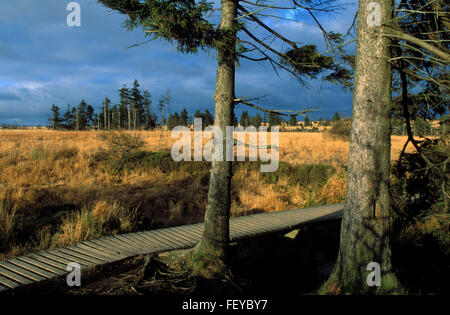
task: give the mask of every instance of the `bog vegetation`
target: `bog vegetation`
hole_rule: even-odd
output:
[[[89,132],[34,130],[2,130],[0,134],[0,175],[2,179],[0,186],[0,249],[3,256],[15,255],[33,250],[59,246],[104,235],[199,222],[203,220],[209,181],[209,162],[173,162],[170,153],[170,146],[175,142],[166,131],[110,132]],[[280,134],[280,167],[275,173],[260,173],[258,162],[244,162],[234,163],[232,202],[232,217],[264,211],[275,211],[341,202],[345,195],[348,142],[338,139],[332,140],[323,133],[288,133]],[[393,136],[392,158],[397,159],[404,142],[404,137]]]

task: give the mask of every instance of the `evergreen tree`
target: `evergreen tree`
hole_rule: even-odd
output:
[[[88,126],[88,116],[87,109],[88,105],[85,101],[84,98],[80,103],[77,110],[77,116],[78,126],[77,130],[86,130]]]
[[[340,120],[341,119],[339,114],[337,111],[333,116],[332,121],[335,122]]]
[[[170,114],[167,122],[167,126],[168,130],[172,130],[175,127],[180,125],[181,124],[180,119],[180,117],[178,113],[176,111],[174,114]]]
[[[111,102],[109,98],[105,97],[103,103],[103,116],[104,130],[110,129],[111,128],[110,121],[109,116],[110,118],[110,106]]]
[[[156,124],[156,118],[154,114],[151,110],[151,105],[152,103],[151,98],[151,94],[149,91],[145,90],[143,93],[143,98],[144,116],[144,120],[145,128],[147,129],[151,129],[155,128]]]
[[[289,122],[290,126],[295,126],[297,125],[297,121],[296,116],[290,116],[290,118]]]
[[[121,124],[121,128],[125,128],[126,126],[130,131],[131,129],[131,93],[129,89],[127,88],[125,84],[124,84],[122,88],[119,91],[119,95],[120,99],[119,104],[120,110]]]
[[[59,129],[61,124],[62,120],[59,113],[59,107],[54,104],[53,104],[51,108],[52,113],[53,115],[51,119],[50,120],[52,127],[55,130]]]
[[[203,114],[204,122],[204,126],[209,126],[214,125],[214,116],[210,113],[208,109],[206,109],[204,115]]]
[[[308,116],[306,115],[305,114],[304,121],[304,126],[307,127],[311,126],[312,125],[310,120]]]
[[[179,121],[179,125],[188,126],[188,119],[189,119],[187,110],[184,108],[182,112],[180,114]]]
[[[80,120],[79,113],[79,107],[72,107],[73,126],[73,129],[77,131],[81,130],[80,129],[80,125],[79,118]]]
[[[166,123],[166,119],[164,114],[165,102],[165,98],[163,97],[162,96],[159,100],[159,108],[161,112],[161,125],[165,125]]]
[[[74,122],[74,118],[73,111],[70,104],[68,104],[67,107],[67,109],[64,115],[64,119],[65,127],[66,129],[71,130],[75,129]]]
[[[95,121],[94,112],[94,108],[90,105],[88,105],[86,110],[86,114],[87,122],[88,126],[92,126],[96,123]]]
[[[240,126],[244,128],[248,127],[250,125],[250,121],[249,116],[247,111],[242,111],[240,121]]]
[[[144,99],[139,88],[140,84],[138,82],[136,78],[130,91],[130,97],[132,110],[133,124],[133,129],[136,130],[137,126],[140,126],[144,120],[144,105],[143,103]]]
[[[269,115],[268,122],[270,126],[277,126],[281,125],[282,121],[282,118],[277,113],[270,111],[268,117]]]
[[[390,185],[390,144],[391,88],[392,71],[390,63],[391,55],[390,39],[384,36],[386,25],[390,31],[392,23],[393,1],[383,0],[375,2],[379,7],[379,23],[374,24],[371,18],[373,14],[372,0],[359,0],[358,14],[355,80],[353,98],[353,115],[348,163],[348,180],[340,236],[340,246],[337,260],[333,272],[324,286],[328,292],[337,290],[343,294],[360,294],[378,291],[392,293],[398,288],[398,282],[394,273],[391,260],[390,233],[391,220]],[[366,281],[370,272],[367,265],[372,262],[378,263],[381,271],[380,287],[370,287]]]
[[[255,116],[254,123],[254,125],[256,128],[260,127],[262,122],[261,117],[259,113],[258,112]]]
[[[171,95],[171,94],[170,90],[167,90],[165,95],[164,98],[164,102],[166,106],[167,114],[168,117],[170,114]]]
[[[305,50],[283,36],[260,20],[236,0],[222,0],[220,8],[221,19],[218,27],[208,20],[210,14],[214,12],[213,3],[205,1],[121,0],[97,0],[111,9],[127,15],[127,29],[142,28],[148,36],[165,39],[171,42],[176,42],[178,50],[182,52],[194,53],[201,49],[216,49],[218,62],[217,67],[216,89],[214,94],[215,110],[215,123],[225,135],[226,127],[233,124],[233,110],[237,103],[235,95],[235,67],[238,57],[253,60],[266,60],[276,67],[288,71],[302,82],[301,76],[305,74],[311,76],[316,75],[318,66],[329,70],[332,58],[323,58],[311,48]],[[201,276],[216,277],[225,275],[227,251],[229,241],[229,223],[231,200],[231,187],[232,165],[231,161],[212,160],[208,199],[203,234],[199,244],[195,247],[192,263],[196,274]],[[255,25],[258,24],[281,41],[293,48],[286,53],[275,50],[273,43],[260,39],[247,28],[247,24],[238,22],[238,10],[241,17]],[[312,7],[316,10],[325,7],[329,2],[314,1],[310,7],[301,6],[294,1],[293,6],[311,12]],[[246,48],[243,40],[238,41],[238,31],[242,31],[251,42]],[[262,53],[265,58],[257,58],[245,54],[251,52]],[[259,10],[262,2],[253,3],[246,1],[245,5],[257,6]],[[311,56],[306,54],[312,51]]]

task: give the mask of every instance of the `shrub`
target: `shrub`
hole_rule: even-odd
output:
[[[99,137],[107,146],[107,151],[100,151],[100,155],[95,158],[98,159],[104,159],[107,163],[109,170],[114,174],[120,173],[130,165],[138,162],[140,158],[142,158],[143,153],[142,149],[145,143],[143,139],[139,136],[123,132],[114,132],[102,133]]]
[[[128,133],[116,131],[117,132],[113,132],[103,133],[99,136],[99,139],[106,143],[108,147],[109,152],[114,154],[118,154],[121,156],[141,151],[145,143],[141,137],[137,135],[133,135]]]
[[[344,119],[342,120],[338,120],[333,122],[330,131],[329,129],[329,133],[333,138],[337,138],[345,141],[349,141],[350,139],[351,125],[351,121],[349,120]]]

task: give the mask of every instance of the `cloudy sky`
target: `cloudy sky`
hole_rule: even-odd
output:
[[[160,97],[170,88],[172,96],[171,111],[180,111],[185,107],[191,114],[197,109],[214,111],[213,98],[217,63],[214,51],[187,55],[177,52],[174,46],[164,41],[154,41],[138,47],[127,49],[129,46],[146,40],[141,30],[129,31],[122,27],[125,17],[113,12],[91,0],[77,0],[81,7],[81,27],[69,27],[66,22],[69,13],[66,9],[69,0],[0,0],[0,124],[45,125],[51,114],[50,107],[55,103],[64,112],[68,104],[77,105],[83,99],[98,110],[104,97],[109,97],[115,104],[119,100],[117,91],[123,84],[132,85],[135,78],[141,83],[141,87],[152,92],[153,110],[157,113],[156,105]],[[318,108],[322,111],[309,115],[313,119],[332,117],[334,111],[348,117],[351,113],[351,94],[337,86],[317,80],[309,80],[310,88],[303,87],[288,74],[280,72],[280,78],[276,75],[269,64],[242,60],[236,74],[236,96],[250,98],[270,94],[258,104],[269,109],[296,109]],[[265,22],[290,39],[303,44],[316,44],[320,48],[325,47],[320,31],[307,16],[288,11],[281,14],[286,18],[297,19],[305,23],[269,18],[263,18]],[[356,0],[337,0],[339,4],[344,4],[345,8],[332,16],[318,15],[326,30],[345,33],[351,24],[356,10]],[[243,105],[238,105],[235,112],[238,118],[242,109],[249,110]],[[261,30],[254,30],[262,36],[268,36]],[[272,1],[278,5],[284,1]],[[212,19],[219,19],[218,13]]]

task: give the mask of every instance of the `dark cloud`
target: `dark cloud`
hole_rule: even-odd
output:
[[[0,123],[45,124],[50,114],[51,105],[56,104],[65,111],[67,104],[77,105],[83,97],[89,103],[98,108],[106,95],[114,102],[118,102],[118,90],[124,84],[131,85],[137,78],[143,87],[151,92],[155,113],[159,98],[170,88],[172,95],[172,110],[179,111],[185,107],[192,113],[197,109],[213,111],[213,99],[217,62],[214,52],[201,52],[195,55],[184,55],[177,52],[173,45],[163,41],[153,41],[143,46],[127,49],[130,45],[146,41],[142,31],[128,31],[122,27],[125,17],[112,12],[91,0],[80,0],[82,11],[82,26],[71,28],[66,25],[66,5],[71,1],[59,0],[14,0],[16,1],[0,1]],[[323,112],[310,115],[310,117],[331,117],[335,111],[348,116],[351,112],[351,94],[335,86],[314,80],[308,82],[312,86],[308,90],[285,73],[275,74],[270,65],[242,60],[236,75],[236,93],[240,96],[254,97],[271,94],[259,103],[267,108],[299,109],[308,108],[320,108]],[[323,41],[319,30],[307,24],[265,18],[265,22],[276,28],[280,32],[299,42],[317,44],[322,50]],[[352,21],[355,6],[332,18],[323,16],[322,24],[329,29],[345,32]],[[237,117],[245,107],[238,105],[236,112]],[[256,33],[265,36],[263,30],[257,28]],[[219,20],[216,13],[213,20]]]

